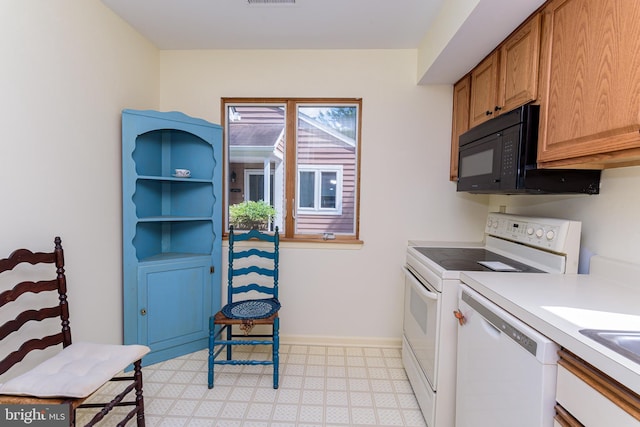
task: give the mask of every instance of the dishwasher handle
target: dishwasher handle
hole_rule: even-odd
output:
[[[454,310],[453,313],[454,317],[458,320],[460,326],[462,326],[466,323],[466,319],[463,313],[458,309],[459,310]]]
[[[500,316],[477,300],[470,294],[463,290],[461,294],[461,300],[470,306],[473,310],[477,312],[487,325],[498,334],[504,333],[510,339],[518,344],[534,356],[537,356],[537,351],[538,343],[526,333],[513,325],[508,321],[500,317]]]

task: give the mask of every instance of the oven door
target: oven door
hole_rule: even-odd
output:
[[[435,392],[437,386],[436,367],[436,359],[437,349],[441,299],[441,295],[420,279],[405,267],[405,291],[403,328],[405,337],[410,349],[418,363],[420,369]]]
[[[502,137],[501,133],[495,133],[465,145],[459,149],[459,167],[458,174],[457,191],[484,192],[493,190],[497,190],[501,188],[501,177],[502,167],[501,163],[502,155]]]

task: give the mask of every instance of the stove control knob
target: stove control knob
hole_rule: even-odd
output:
[[[533,227],[528,227],[526,230],[527,235],[529,235],[530,236],[534,234],[534,230]]]
[[[496,229],[498,228],[499,222],[497,221],[496,220],[493,224],[493,228]]]
[[[493,222],[491,218],[489,218],[487,222],[487,228],[491,228]]]
[[[535,233],[536,237],[541,238],[543,236],[544,232],[542,228],[538,228],[540,229],[537,229]]]
[[[549,230],[548,232],[547,230],[546,236],[547,240],[553,240],[555,237],[555,232],[553,230]]]

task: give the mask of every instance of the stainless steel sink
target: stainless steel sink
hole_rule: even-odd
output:
[[[640,331],[622,331],[610,330],[584,329],[579,331],[582,334],[596,341],[623,356],[637,363],[640,363]]]

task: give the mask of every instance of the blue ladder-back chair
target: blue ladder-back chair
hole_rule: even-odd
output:
[[[279,236],[278,226],[273,234],[260,232],[254,229],[246,233],[234,233],[233,227],[230,227],[227,303],[218,313],[210,317],[209,332],[208,388],[214,388],[214,366],[226,364],[233,365],[273,365],[273,388],[278,389],[279,371],[279,321],[278,312],[280,305],[278,298]],[[232,349],[233,345],[272,345],[272,360],[232,360]],[[251,334],[253,327],[260,325],[271,325],[271,334]],[[234,325],[245,333],[241,334],[232,330]],[[217,357],[226,349],[226,359]],[[247,242],[237,247],[237,242]],[[256,241],[255,247],[249,244]]]

